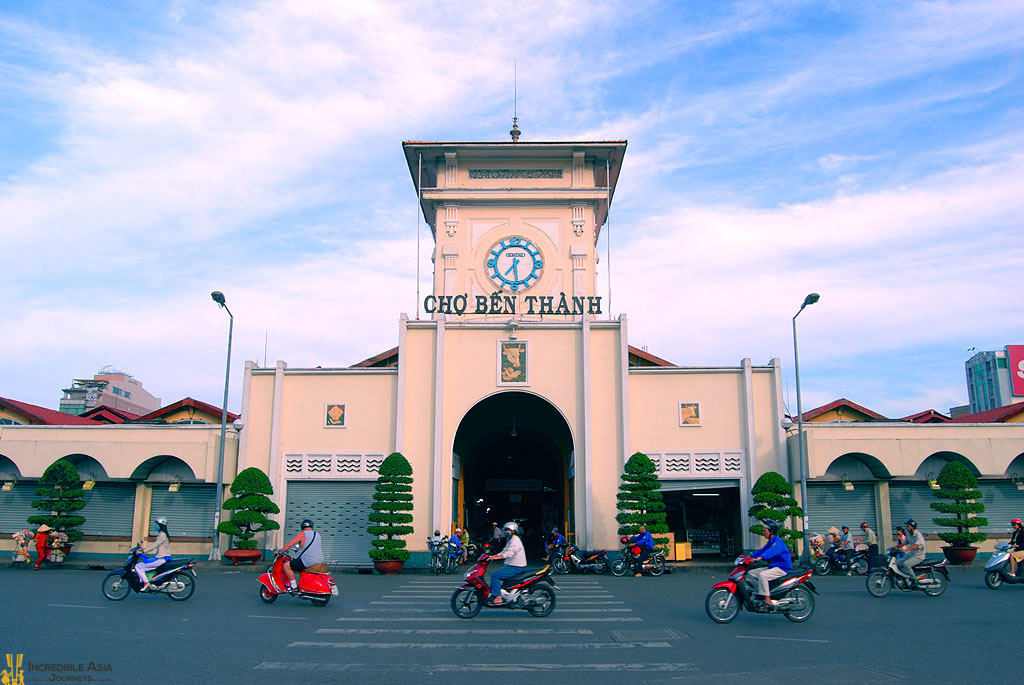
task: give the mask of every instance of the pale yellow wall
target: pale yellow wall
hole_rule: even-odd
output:
[[[8,418],[25,425],[29,425],[33,423],[31,419],[23,414],[9,409],[0,407],[0,418]]]
[[[446,174],[444,157],[439,158],[438,173],[438,186],[442,188],[468,187],[497,189],[512,188],[565,188],[570,186],[572,178],[572,164],[571,153],[561,159],[548,157],[543,159],[529,160],[502,158],[484,158],[463,154],[458,156],[458,168],[456,185],[446,186]],[[559,169],[563,170],[562,178],[530,178],[469,179],[469,169]],[[588,160],[585,164],[584,175],[585,183],[594,186],[593,162]]]
[[[591,382],[592,450],[593,467],[591,473],[590,491],[592,495],[593,523],[592,545],[598,548],[617,549],[617,494],[624,461],[622,436],[621,367],[620,331],[616,329],[592,328],[590,375]],[[577,479],[582,475],[579,469],[580,461],[577,457]],[[577,506],[576,517],[583,513]]]
[[[805,423],[822,423],[839,421],[854,422],[863,422],[872,420],[862,413],[854,409],[847,407],[837,407],[811,419],[805,419]]]
[[[778,472],[787,477],[786,456],[780,448],[780,439],[782,415],[778,401],[774,394],[775,382],[773,373],[755,371],[752,376],[754,401],[754,423],[756,440],[757,468],[758,475],[771,471]]]
[[[630,373],[630,396],[631,451],[658,452],[669,450],[726,450],[745,449],[743,387],[743,375],[739,368],[729,371],[705,373],[695,373],[679,370]],[[700,402],[701,426],[679,426],[679,402]]]
[[[389,371],[380,373],[344,372],[339,373],[286,371],[282,408],[281,440],[284,452],[338,452],[349,451],[390,453],[394,431],[397,374]],[[345,427],[325,427],[325,407],[328,403],[346,405]]]
[[[178,410],[165,415],[161,419],[167,423],[175,423],[181,421],[194,421],[220,425],[221,419],[219,414],[215,417],[204,411],[191,407],[183,407]]]
[[[244,424],[243,430],[246,434],[246,446],[244,454],[240,454],[239,458],[242,468],[256,467],[269,474],[270,454],[270,439],[273,402],[274,373],[261,371],[253,373],[251,381],[248,414],[241,417]]]
[[[434,429],[433,393],[435,332],[432,326],[428,328],[410,327],[407,333],[405,358],[399,362],[405,366],[406,392],[404,403],[404,423],[399,428],[402,432],[402,453],[409,460],[414,472],[413,492],[415,508],[413,514],[414,533],[406,538],[409,550],[426,550],[425,538],[432,532],[431,525],[432,477],[431,457]]]

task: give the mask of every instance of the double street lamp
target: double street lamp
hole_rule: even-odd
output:
[[[821,296],[817,293],[810,293],[805,298],[799,310],[793,318],[794,364],[795,368],[798,418],[798,446],[800,466],[800,476],[801,506],[803,510],[802,532],[803,540],[801,555],[801,563],[806,565],[809,561],[807,497],[807,453],[803,430],[802,412],[796,320],[799,315],[807,306],[817,303]]]
[[[212,561],[219,561],[221,557],[219,546],[219,534],[218,529],[220,520],[223,479],[227,410],[230,372],[231,346],[233,327],[233,316],[227,306],[223,293],[219,291],[213,291],[210,297],[229,314],[229,330],[227,350],[227,357],[222,408],[216,491],[215,497],[214,520],[213,542],[209,558]]]

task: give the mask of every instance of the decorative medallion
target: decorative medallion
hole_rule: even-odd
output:
[[[346,404],[327,404],[325,410],[325,427],[345,427]]]
[[[521,340],[498,341],[499,347],[498,371],[499,375],[498,385],[519,384],[528,384],[528,342]]]
[[[691,403],[681,402],[679,405],[679,426],[701,426],[700,403]]]
[[[529,240],[520,236],[511,236],[495,244],[489,251],[486,262],[487,272],[492,281],[501,289],[516,291],[529,288],[539,280],[543,269],[543,259],[540,250]]]

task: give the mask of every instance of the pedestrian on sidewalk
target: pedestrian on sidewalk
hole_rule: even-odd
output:
[[[37,528],[35,535],[35,540],[37,555],[37,560],[33,570],[39,570],[43,561],[45,560],[48,554],[49,538],[52,530],[47,524],[43,524]]]

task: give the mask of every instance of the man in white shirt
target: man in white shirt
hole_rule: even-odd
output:
[[[510,537],[501,554],[493,555],[489,559],[505,559],[503,567],[494,572],[491,577],[491,585],[492,603],[496,605],[504,604],[504,600],[501,595],[502,579],[515,576],[523,572],[527,564],[525,552],[522,541],[518,535],[518,525],[514,522],[507,522],[504,527],[504,532]]]

